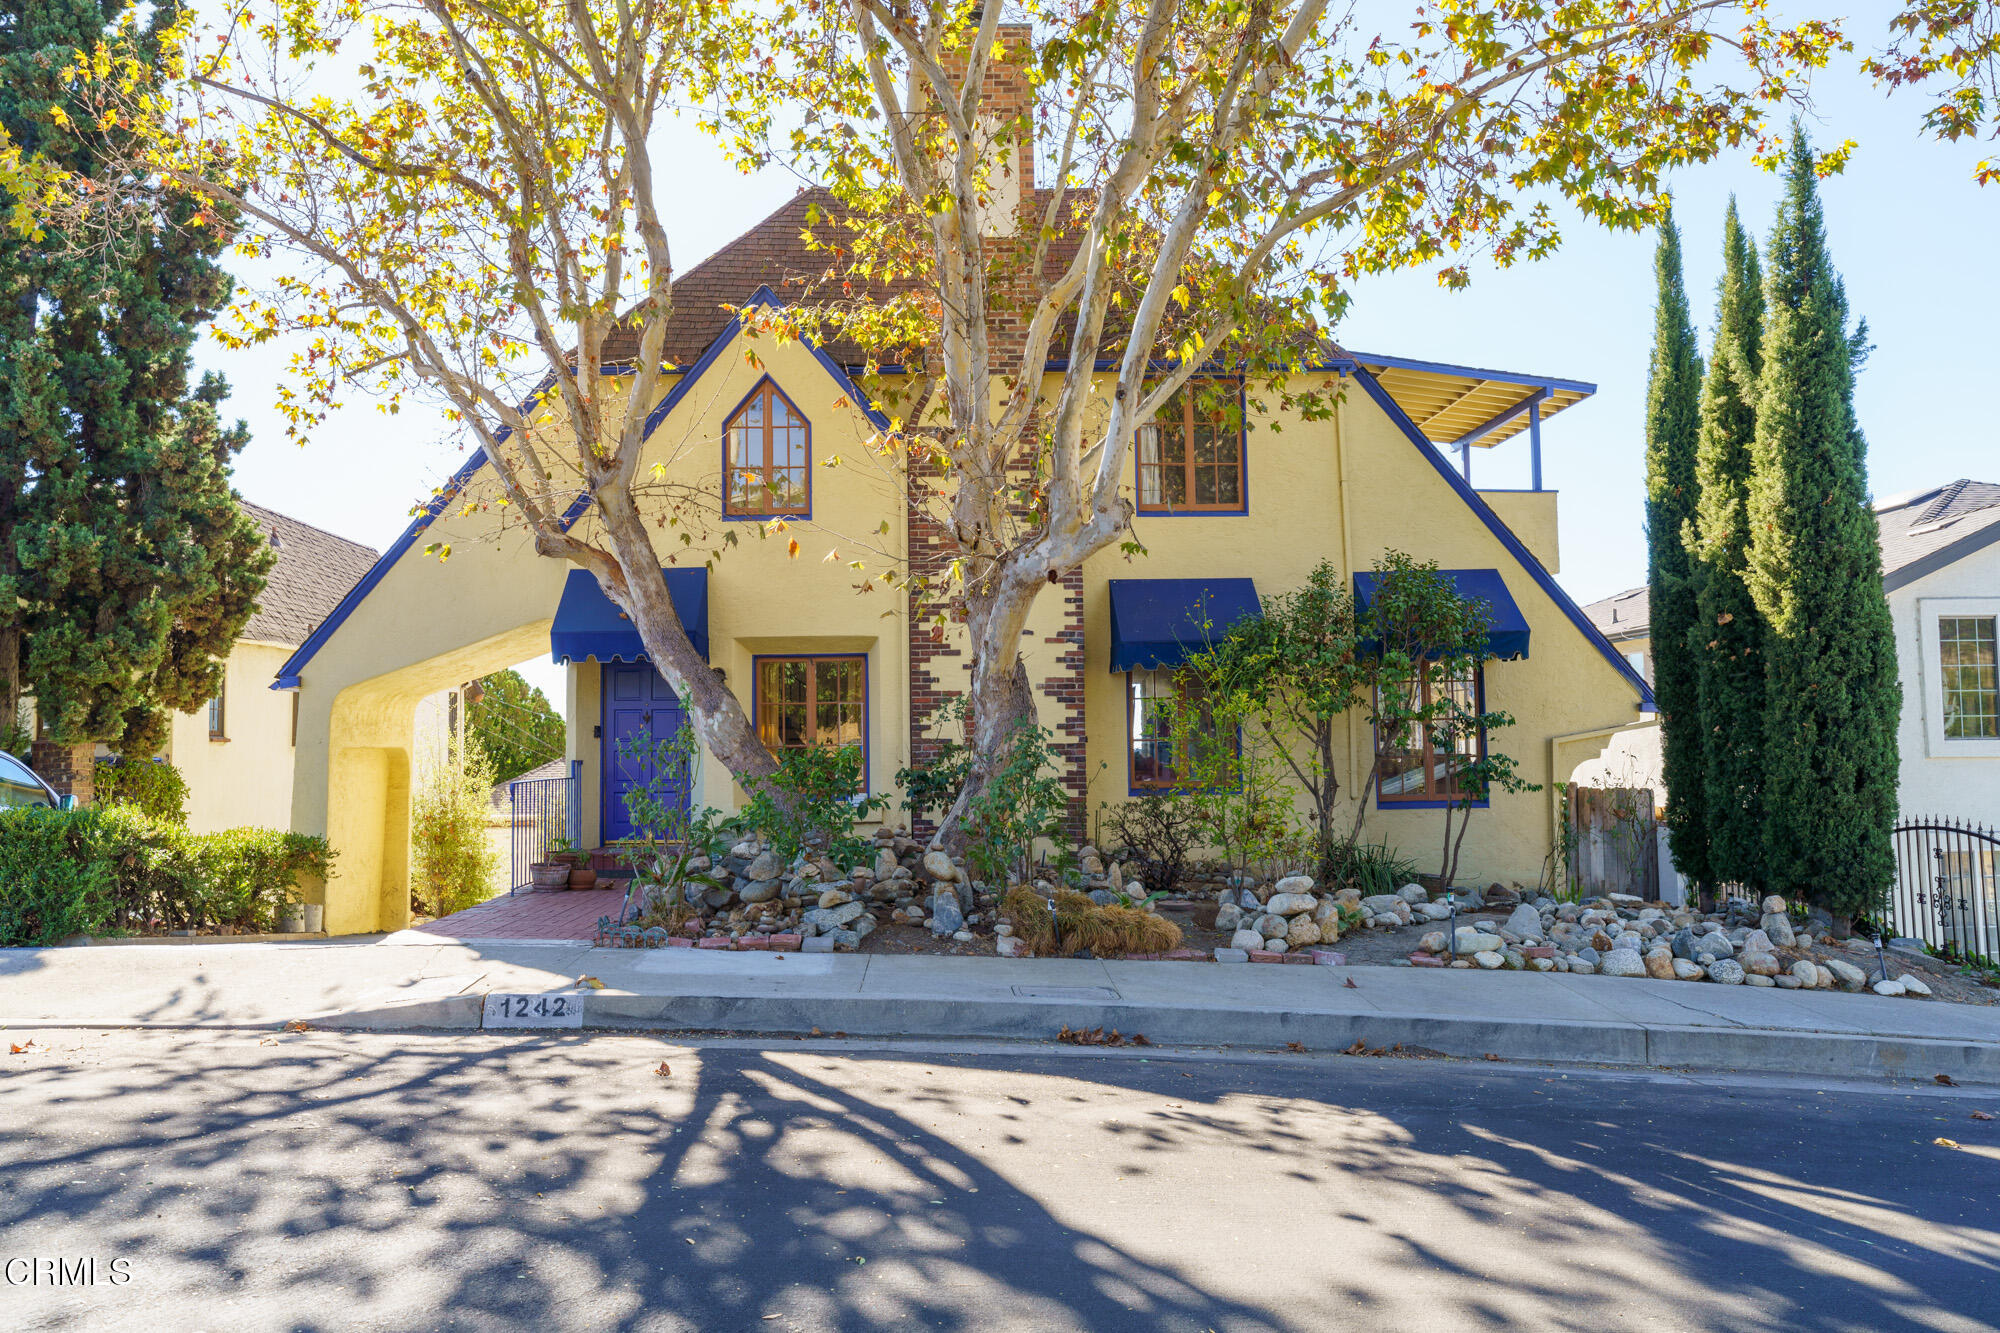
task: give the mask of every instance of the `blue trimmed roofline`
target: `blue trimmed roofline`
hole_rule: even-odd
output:
[[[1652,689],[1583,613],[1578,604],[1558,585],[1539,560],[1450,465],[1374,376],[1362,365],[1352,364],[1350,372],[1423,456],[1585,637],[1639,694],[1641,712],[1658,711]]]
[[[1588,382],[1488,369],[1403,357],[1372,354],[1343,348],[1341,356],[1334,358],[1332,368],[1343,362],[1359,365],[1365,363],[1392,368],[1499,381],[1594,396],[1599,386]]]
[[[301,672],[347,618],[488,461],[483,446],[460,467],[329,614],[283,664],[269,689],[283,690],[299,689]],[[642,443],[653,433],[743,328],[740,312],[729,321],[698,359],[685,369],[659,406],[646,418]],[[889,429],[889,419],[864,395],[845,370],[809,338],[799,338],[848,398],[878,429]],[[743,306],[783,308],[786,304],[768,284],[760,285]],[[590,497],[587,492],[570,505],[560,520],[565,532],[588,511]],[[535,406],[556,380],[551,372],[522,403],[523,413]],[[633,373],[629,368],[606,366],[606,374]],[[511,430],[503,427],[495,439],[505,441]]]

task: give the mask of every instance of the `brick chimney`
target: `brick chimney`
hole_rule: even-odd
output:
[[[1033,122],[1033,94],[1027,68],[1032,51],[1032,30],[1029,24],[1001,23],[996,30],[997,57],[988,61],[980,94],[976,128],[982,150],[1004,130],[1012,137],[1003,161],[990,180],[990,203],[982,217],[982,234],[991,238],[1008,238],[1020,233],[1024,211],[1031,206],[1034,183]],[[945,68],[952,76],[963,78],[965,58],[956,54],[946,58]]]

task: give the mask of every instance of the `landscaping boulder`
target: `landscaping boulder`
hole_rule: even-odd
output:
[[[958,878],[958,871],[947,854],[940,850],[934,850],[925,853],[922,859],[922,867],[926,875],[937,881],[949,883]]]
[[[1287,944],[1294,949],[1301,948],[1322,942],[1320,928],[1307,916],[1301,915],[1291,919],[1285,937]]]
[[[1502,948],[1504,943],[1499,936],[1468,926],[1460,926],[1457,930],[1453,943],[1454,951],[1460,954],[1471,954],[1484,951],[1497,951]]]
[[[1706,974],[1702,966],[1690,960],[1676,957],[1672,961],[1672,968],[1675,979],[1686,981],[1698,981],[1704,979]]]
[[[1647,975],[1655,979],[1668,980],[1675,979],[1676,971],[1673,965],[1676,960],[1670,949],[1662,947],[1647,951],[1643,958]]]
[[[1288,917],[1312,912],[1317,905],[1314,897],[1308,892],[1275,892],[1265,905],[1266,913]]]
[[[1831,972],[1843,990],[1854,992],[1860,991],[1866,983],[1866,975],[1863,970],[1846,961],[1838,959],[1829,959],[1822,965],[1823,969]]]
[[[1217,910],[1215,929],[1222,933],[1230,933],[1236,930],[1241,922],[1243,914],[1242,909],[1234,903],[1226,903]]]
[[[1612,949],[1605,954],[1599,969],[1606,975],[1622,977],[1646,977],[1648,973],[1644,960],[1636,949]]]
[[[1760,920],[1760,928],[1775,946],[1783,948],[1795,947],[1796,941],[1795,934],[1788,915],[1782,912],[1765,914]]]
[[[943,887],[933,894],[930,906],[931,930],[939,937],[951,936],[965,927],[964,915],[957,896],[949,887]]]
[[[1264,946],[1264,936],[1254,928],[1240,928],[1233,933],[1229,947],[1240,950],[1261,950]]]
[[[1706,963],[1704,970],[1711,981],[1725,985],[1743,984],[1746,974],[1741,964],[1734,959],[1717,957]]]
[[[1294,875],[1279,879],[1274,886],[1274,893],[1280,895],[1302,894],[1307,895],[1312,893],[1315,884],[1311,877],[1303,875]]]
[[[1523,903],[1516,908],[1501,928],[1522,938],[1540,938],[1544,932],[1540,915],[1533,906]]]

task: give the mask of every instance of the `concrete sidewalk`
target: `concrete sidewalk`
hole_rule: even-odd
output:
[[[1409,1045],[1456,1056],[1857,1076],[1872,1074],[2000,1083],[2000,1010],[1857,994],[1804,992],[1559,974],[1481,973],[1378,967],[1353,968],[602,949],[564,942],[446,941],[407,931],[395,936],[302,943],[0,950],[0,1029],[64,1026],[275,1027],[296,1019],[331,1028],[479,1028],[488,993],[575,995],[586,1027],[660,1030],[1048,1039],[1060,1028],[1114,1028],[1158,1043],[1268,1047],[1295,1041],[1313,1050]],[[576,987],[585,974],[603,981],[602,990]]]

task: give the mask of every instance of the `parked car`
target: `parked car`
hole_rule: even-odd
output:
[[[28,766],[10,754],[0,751],[0,808],[70,808],[74,798],[59,795]]]

